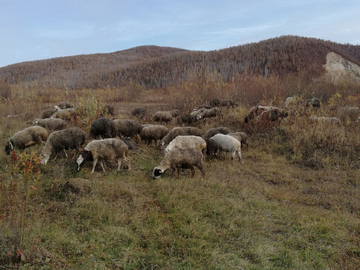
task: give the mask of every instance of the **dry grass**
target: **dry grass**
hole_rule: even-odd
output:
[[[224,118],[207,120],[198,124],[204,131],[213,126],[227,126],[234,130],[246,130],[250,135],[250,147],[243,150],[244,163],[232,162],[228,153],[220,160],[213,159],[205,163],[206,178],[201,178],[197,169],[194,179],[188,178],[188,171],[184,171],[179,179],[173,179],[168,174],[157,180],[151,179],[151,172],[163,156],[155,146],[142,146],[137,150],[129,153],[133,170],[116,172],[114,164],[107,164],[108,171],[103,175],[100,166],[94,174],[90,174],[92,164],[87,164],[80,173],[76,173],[74,160],[61,157],[45,166],[39,165],[36,157],[41,149],[36,146],[19,155],[20,160],[6,156],[3,150],[0,154],[0,268],[43,269],[358,269],[360,264],[360,229],[359,223],[360,199],[360,141],[358,127],[350,123],[339,126],[320,125],[309,122],[307,116],[277,123],[262,123],[244,126],[242,120],[249,110],[249,106],[243,105],[236,108],[223,109]],[[20,106],[31,109],[37,116],[45,106],[52,105],[64,100],[90,108],[98,98],[101,105],[106,103],[109,96],[116,95],[116,91],[109,89],[110,93],[79,91],[71,94],[49,90],[51,101],[28,98],[1,103],[0,112],[4,116],[6,110],[18,111]],[[111,102],[115,109],[127,112],[140,105],[161,109],[175,107],[168,104],[164,96],[152,97],[144,95],[141,103]],[[3,142],[12,134],[26,126],[24,119],[0,118],[0,136]],[[81,192],[68,188],[67,182],[75,178],[87,179],[90,187]],[[69,126],[78,125],[84,129],[88,128],[83,122],[71,122]],[[98,109],[96,105],[90,112],[94,114],[88,121],[95,117]]]

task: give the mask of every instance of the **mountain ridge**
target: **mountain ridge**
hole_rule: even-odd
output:
[[[162,88],[187,81],[191,77],[190,75],[198,72],[219,73],[227,83],[240,74],[268,76],[285,76],[290,73],[295,74],[305,70],[315,76],[321,76],[324,72],[328,54],[332,52],[337,54],[347,61],[360,65],[360,45],[341,44],[318,39],[295,36],[283,36],[269,39],[258,42],[235,46],[219,50],[207,51],[192,51],[183,49],[150,45],[146,46],[140,46],[117,52],[63,57],[19,63],[0,68],[0,77],[12,84],[29,83],[35,82],[39,85],[46,87],[65,88],[70,89],[118,87],[130,82],[135,83],[147,88]]]

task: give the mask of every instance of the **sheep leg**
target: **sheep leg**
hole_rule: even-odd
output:
[[[122,161],[122,160],[120,157],[118,160],[118,166],[117,170],[119,171],[121,167]]]
[[[131,169],[131,166],[130,161],[127,157],[124,157],[124,159],[128,164],[128,171],[132,170]]]
[[[243,164],[244,163],[242,159],[241,150],[242,149],[238,150],[239,161]]]
[[[95,160],[94,158],[92,172],[90,173],[94,173],[96,164],[97,164],[98,159],[96,158]]]
[[[100,164],[102,168],[104,173],[106,172],[104,166],[103,162],[104,161],[100,160]]]
[[[191,169],[191,178],[193,178],[195,174],[195,170],[194,167],[189,168]]]
[[[202,177],[205,177],[205,174],[202,164],[200,164],[196,166],[201,172],[202,173]]]
[[[65,150],[66,149],[63,149],[64,155],[65,153],[66,158],[68,158],[68,156]]]

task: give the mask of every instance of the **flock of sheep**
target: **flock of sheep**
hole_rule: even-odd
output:
[[[67,121],[76,115],[76,111],[71,103],[62,102],[53,108],[42,112],[40,117],[30,122],[31,126],[17,132],[9,139],[5,147],[6,155],[15,149],[23,150],[28,147],[35,145],[44,145],[40,153],[41,163],[46,165],[52,155],[55,161],[59,152],[64,152],[68,156],[67,150],[74,149],[78,156],[76,160],[78,172],[86,161],[93,161],[92,174],[98,162],[105,173],[104,161],[117,161],[117,171],[126,166],[129,171],[131,167],[128,156],[129,148],[132,149],[134,141],[143,142],[148,145],[155,143],[164,153],[163,159],[153,171],[153,178],[159,178],[167,169],[171,168],[173,172],[178,171],[182,168],[191,170],[193,177],[195,173],[194,167],[198,168],[205,175],[203,168],[206,153],[213,157],[217,157],[221,151],[230,152],[233,159],[237,155],[242,163],[241,148],[242,143],[246,144],[247,136],[244,132],[231,133],[229,129],[225,127],[210,128],[205,134],[201,129],[190,126],[169,128],[160,124],[143,124],[131,119],[118,119],[100,118],[92,122],[90,129],[88,133],[78,127],[67,128]],[[191,116],[196,121],[206,118],[221,115],[219,107],[203,107],[195,109]],[[180,116],[179,110],[163,111],[154,113],[151,118],[153,122],[169,123],[173,119]],[[222,106],[235,106],[230,100],[215,100],[213,105]]]
[[[168,169],[172,169],[173,174],[176,170],[179,178],[180,169],[190,169],[192,178],[195,173],[194,167],[198,168],[204,177],[203,163],[206,155],[212,157],[218,157],[223,152],[230,152],[232,160],[238,155],[239,162],[243,163],[241,151],[243,145],[247,145],[247,134],[243,132],[232,132],[226,127],[217,127],[211,128],[204,133],[201,129],[191,126],[174,127],[170,131],[166,126],[159,124],[143,124],[131,119],[118,119],[100,118],[92,122],[90,129],[88,133],[77,127],[66,128],[66,121],[77,114],[71,103],[63,102],[51,109],[43,112],[40,117],[31,122],[32,126],[17,132],[10,138],[5,147],[6,154],[10,154],[12,150],[17,149],[21,150],[37,144],[44,144],[40,154],[42,164],[46,165],[52,155],[56,158],[59,152],[63,151],[67,157],[66,150],[74,149],[78,156],[76,160],[78,172],[86,161],[93,161],[92,174],[98,162],[105,173],[104,161],[117,161],[117,171],[126,166],[129,171],[131,167],[128,156],[129,150],[133,148],[134,141],[128,138],[134,138],[138,144],[144,143],[148,145],[155,143],[163,152],[163,158],[153,171],[152,178],[158,178]],[[257,105],[251,109],[250,113],[244,118],[244,124],[253,121],[274,121],[285,118],[293,113],[286,108],[295,102],[292,97],[286,100],[283,108]],[[191,113],[180,118],[184,124],[196,122],[206,118],[223,116],[219,107],[234,107],[238,105],[230,100],[223,100],[215,99],[207,106],[202,106],[194,109]],[[179,110],[157,112],[151,116],[152,121],[168,123],[180,115]],[[318,121],[341,122],[333,117],[319,117],[311,116],[311,120]],[[321,102],[317,99],[312,99],[305,102],[305,106],[321,107]],[[135,116],[143,118],[146,112],[141,107],[131,112]],[[349,111],[354,112],[359,122],[359,107],[351,107]],[[113,113],[113,109],[107,107],[107,113]]]

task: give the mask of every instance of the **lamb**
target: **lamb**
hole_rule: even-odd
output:
[[[193,178],[195,174],[194,166],[198,168],[201,172],[203,177],[205,177],[205,173],[203,169],[203,156],[201,152],[194,148],[175,148],[168,152],[161,161],[159,165],[154,168],[152,173],[153,179],[159,178],[167,169],[171,168],[173,173],[177,168],[177,178],[179,178],[180,172],[180,168],[187,169],[191,169],[191,177]]]
[[[310,120],[319,122],[331,124],[336,125],[341,125],[341,123],[340,119],[339,119],[335,117],[324,117],[310,116],[309,118]]]
[[[205,140],[205,138],[210,138],[216,134],[220,133],[222,134],[226,134],[230,133],[230,132],[229,128],[225,127],[214,127],[216,128],[211,128],[202,136]]]
[[[99,136],[102,140],[102,137],[107,138],[115,138],[116,136],[116,129],[114,121],[112,119],[104,118],[100,118],[92,122],[89,133],[88,138],[91,139],[95,139]]]
[[[221,149],[222,150],[220,151],[231,152],[231,156],[233,160],[234,159],[236,155],[236,151],[238,154],[239,160],[242,164],[243,162],[241,154],[241,142],[233,137],[229,135],[219,134],[221,133],[214,135],[211,139],[215,140],[218,144]]]
[[[240,141],[241,145],[241,149],[243,146],[244,145],[246,145],[248,149],[248,142],[247,144],[248,135],[244,132],[234,132],[226,134],[229,135]]]
[[[160,146],[164,148],[174,139],[178,136],[181,135],[189,135],[202,136],[203,134],[203,132],[199,129],[195,127],[175,127],[161,140],[160,145]]]
[[[51,133],[47,141],[40,154],[42,164],[46,165],[51,155],[51,154],[55,153],[54,161],[56,159],[58,152],[63,151],[67,157],[65,150],[74,149],[77,151],[79,150],[79,147],[84,145],[86,136],[86,132],[81,129],[77,127],[66,129],[58,131]]]
[[[31,126],[15,133],[10,139],[8,143],[9,144],[5,146],[5,151],[8,156],[12,150],[17,149],[23,150],[26,148],[34,145],[43,143],[44,144],[48,137],[48,132],[45,128],[38,126]]]
[[[35,120],[30,123],[33,125],[41,126],[51,131],[65,129],[67,124],[65,123],[67,122],[62,119],[58,118],[50,119],[52,118],[39,119],[41,118],[36,118]]]
[[[127,119],[116,119],[112,121],[115,123],[116,134],[120,137],[121,136],[133,137],[139,134],[141,134],[140,133],[142,129],[141,124],[133,120]]]
[[[173,118],[173,116],[169,113],[171,112],[163,111],[159,111],[155,113],[152,116],[152,120],[155,122],[162,122],[169,123]]]
[[[168,144],[164,151],[165,154],[169,153],[172,149],[177,148],[194,148],[201,152],[205,154],[206,146],[206,142],[202,137],[191,135],[183,136],[179,135],[181,136],[178,136]]]
[[[162,125],[143,125],[142,128],[140,135],[142,141],[143,139],[147,145],[151,144],[153,140],[154,142],[155,140],[155,144],[157,144],[157,140],[161,140],[168,134],[169,130],[168,128]]]
[[[95,140],[88,143],[82,152],[78,157],[76,161],[77,165],[77,171],[81,171],[81,167],[85,161],[89,160],[93,160],[93,164],[92,173],[94,173],[96,164],[97,164],[98,160],[104,172],[106,172],[104,166],[103,161],[109,161],[117,159],[118,165],[117,171],[120,171],[121,165],[124,161],[128,163],[128,170],[131,171],[130,161],[127,156],[128,152],[128,147],[125,142],[119,139],[115,138],[108,138],[110,139],[99,140]]]
[[[200,113],[196,116],[197,120],[203,119],[206,118],[212,118],[217,116],[221,117],[222,116],[221,111],[218,107],[216,107],[209,109],[205,109],[204,111]]]

